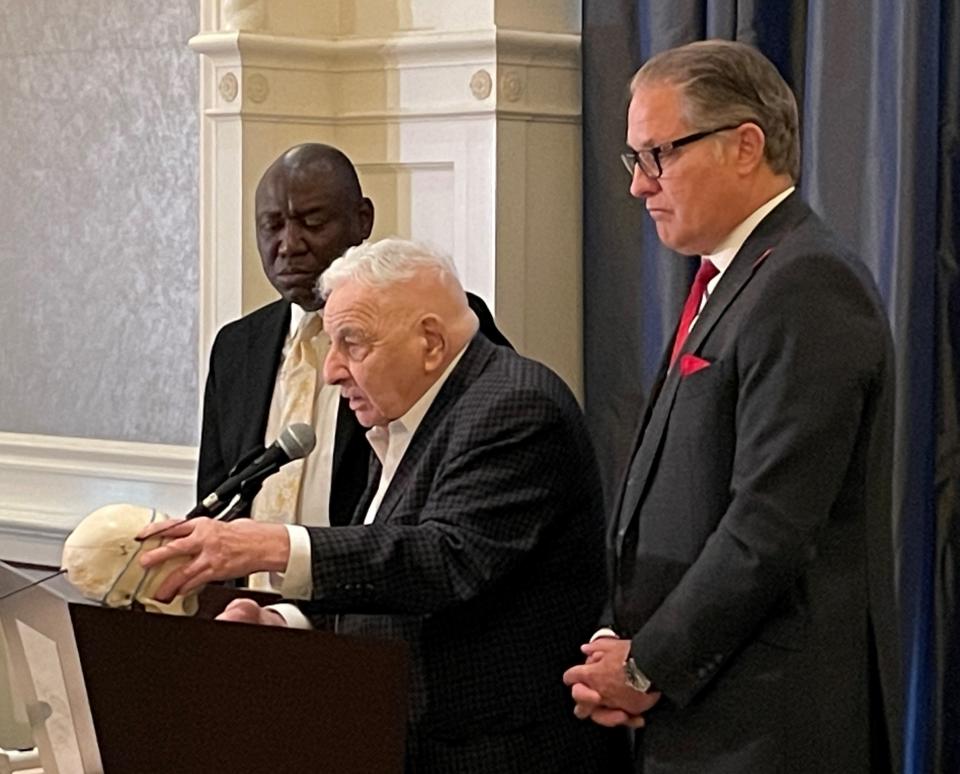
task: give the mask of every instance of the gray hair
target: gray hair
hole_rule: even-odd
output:
[[[392,237],[372,242],[368,241],[350,248],[321,275],[318,286],[324,299],[338,287],[348,280],[355,280],[374,287],[383,288],[412,279],[423,271],[434,271],[438,276],[448,278],[459,284],[456,268],[450,258],[424,244]]]
[[[704,130],[716,127],[751,122],[755,123],[763,130],[765,137],[765,160],[776,174],[787,173],[794,182],[798,180],[800,172],[800,142],[797,104],[794,95],[773,64],[756,49],[743,43],[723,40],[708,40],[693,43],[665,51],[649,59],[634,76],[630,84],[631,96],[640,88],[666,83],[677,86],[681,91],[684,118],[690,126]]]

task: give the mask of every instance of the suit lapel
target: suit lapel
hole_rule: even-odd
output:
[[[360,526],[364,524],[367,511],[371,504],[378,487],[382,468],[377,456],[371,452],[367,456],[367,473],[361,480],[365,481],[365,489],[359,493],[359,497],[353,510],[345,524],[353,526]],[[333,515],[331,511],[331,526],[341,526],[333,522]],[[363,443],[367,443],[365,437]]]
[[[288,303],[281,301],[275,304],[262,324],[252,330],[247,340],[247,349],[239,392],[243,399],[241,420],[239,424],[242,428],[238,452],[242,454],[256,446],[263,444],[267,421],[284,341],[289,330],[290,308]]]
[[[362,436],[365,432],[356,420],[355,416],[349,407],[349,401],[342,397],[338,401],[332,469],[334,479],[343,462],[347,447],[353,442],[356,436]]]
[[[497,348],[481,334],[477,334],[469,344],[463,356],[451,373],[435,398],[414,435],[402,458],[376,515],[377,523],[388,520],[410,485],[418,464],[424,452],[433,441],[436,432],[450,410],[469,387],[479,376]],[[378,477],[370,485],[375,489],[378,484]]]
[[[643,438],[654,408],[667,376],[671,351],[669,346],[663,356],[655,379],[652,385],[644,406],[642,414],[628,452],[631,462],[636,454]],[[626,484],[630,474],[631,467],[629,465],[622,475],[620,483],[611,513],[620,514],[625,494]],[[613,523],[617,523],[617,519],[613,519]]]
[[[370,500],[360,510],[361,498],[369,486],[369,465],[376,461],[379,473],[379,464],[367,441],[364,428],[359,424],[346,399],[341,398],[338,405],[333,452],[329,506],[330,524],[334,526],[346,525],[356,520],[356,513],[360,511],[360,524]]]
[[[660,451],[680,381],[679,361],[684,353],[696,353],[715,326],[757,271],[774,252],[779,241],[811,212],[795,192],[767,215],[748,238],[727,269],[705,305],[674,364],[667,372],[663,385],[651,408],[646,412],[637,448],[619,497],[619,507],[617,511],[617,555],[619,556],[625,534],[635,517],[644,493],[653,464]]]

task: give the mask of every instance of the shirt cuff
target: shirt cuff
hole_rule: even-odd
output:
[[[286,622],[287,627],[301,629],[313,629],[314,627],[310,621],[297,606],[290,603],[280,603],[266,606],[279,614]]]
[[[285,572],[272,574],[271,580],[282,596],[289,599],[308,600],[312,597],[313,586],[312,578],[311,545],[308,528],[298,525],[284,525],[288,532],[290,544],[290,553]]]
[[[612,629],[608,627],[603,627],[594,632],[590,638],[589,642],[593,642],[598,639],[605,638],[613,638],[617,639],[619,638],[616,632]]]

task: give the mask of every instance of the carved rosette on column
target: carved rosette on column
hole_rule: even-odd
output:
[[[269,85],[265,76],[260,73],[252,73],[245,79],[245,95],[253,102],[259,104],[265,102],[269,94]]]
[[[238,81],[236,75],[232,72],[226,72],[220,79],[218,89],[220,96],[227,102],[232,102],[237,98],[239,89]]]
[[[492,89],[492,78],[487,70],[481,69],[475,72],[470,80],[469,86],[472,94],[478,100],[482,100],[486,99],[491,95]]]
[[[514,103],[520,100],[523,90],[523,82],[520,73],[514,70],[508,70],[502,73],[500,80],[500,94],[506,102]]]

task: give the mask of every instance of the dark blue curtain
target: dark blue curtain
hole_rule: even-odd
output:
[[[753,43],[774,61],[798,95],[803,129],[802,195],[860,255],[873,272],[886,303],[898,354],[897,453],[893,528],[898,538],[905,681],[904,772],[960,772],[960,574],[960,446],[958,380],[960,373],[960,275],[957,264],[960,223],[960,14],[956,0],[916,0],[910,3],[869,0],[858,3],[830,3],[813,0],[675,0],[667,4],[633,0],[583,0],[585,397],[587,417],[595,435],[609,493],[625,464],[630,435],[689,284],[690,263],[662,249],[640,204],[629,199],[627,177],[617,157],[624,144],[628,78],[647,57],[661,50],[698,39],[718,37]]]

